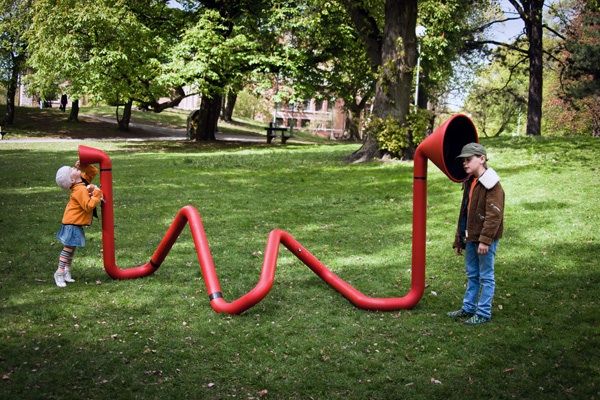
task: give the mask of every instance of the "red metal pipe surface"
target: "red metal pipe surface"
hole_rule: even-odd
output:
[[[105,200],[102,205],[102,231],[104,268],[112,279],[132,279],[148,276],[158,269],[186,225],[189,225],[202,275],[207,289],[211,306],[218,313],[241,314],[262,300],[272,289],[280,244],[284,246],[323,280],[358,308],[369,310],[389,311],[413,308],[421,299],[425,287],[427,176],[427,160],[431,159],[453,182],[463,180],[467,176],[461,176],[462,166],[457,167],[455,158],[464,144],[477,140],[477,134],[471,121],[465,115],[456,115],[435,131],[416,150],[414,160],[413,183],[413,223],[411,285],[409,292],[402,297],[378,298],[367,296],[336,275],[286,231],[276,229],[270,232],[264,254],[262,270],[257,285],[247,293],[235,300],[229,302],[224,299],[201,217],[197,209],[190,205],[181,208],[148,262],[135,267],[124,269],[117,266],[115,258],[114,219],[112,185],[112,163],[108,155],[98,149],[86,146],[79,146],[80,160],[82,164],[100,163],[100,182]]]

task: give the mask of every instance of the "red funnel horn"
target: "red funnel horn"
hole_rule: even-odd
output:
[[[462,114],[456,114],[439,127],[419,145],[419,148],[424,154],[430,160],[453,181],[460,182],[465,180],[467,176],[462,166],[462,161],[455,159],[460,153],[464,145],[474,142],[478,142],[478,137],[476,129],[470,118]]]

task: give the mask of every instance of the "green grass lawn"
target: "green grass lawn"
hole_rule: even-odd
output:
[[[600,235],[598,210],[600,142],[596,139],[519,139],[487,140],[492,166],[500,173],[506,193],[505,237],[501,240],[496,265],[497,288],[492,323],[478,327],[466,327],[445,317],[445,313],[460,306],[465,280],[462,261],[451,249],[461,190],[430,163],[426,294],[413,311],[369,312],[356,309],[282,247],[274,287],[263,301],[240,316],[215,314],[210,307],[187,227],[160,269],[150,278],[113,282],[102,269],[100,223],[86,230],[88,244],[76,254],[72,272],[77,282],[62,290],[54,286],[52,277],[61,247],[54,238],[68,196],[54,184],[55,169],[76,160],[77,143],[0,143],[0,397],[8,399],[123,399],[403,399],[485,399],[540,398],[591,399],[600,397],[600,290]],[[332,270],[364,293],[374,296],[403,296],[409,289],[412,194],[412,165],[408,163],[344,164],[341,160],[357,146],[207,146],[185,143],[87,141],[110,154],[113,162],[117,263],[124,268],[147,262],[179,208],[190,203],[201,212],[225,298],[230,301],[246,293],[258,281],[267,234],[276,227],[288,231]]]

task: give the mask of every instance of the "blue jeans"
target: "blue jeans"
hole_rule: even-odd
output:
[[[498,243],[496,239],[489,247],[488,253],[484,255],[480,255],[476,252],[480,242],[467,242],[465,252],[465,266],[467,278],[467,286],[463,301],[463,310],[469,313],[473,313],[490,320],[492,311],[492,302],[494,295],[495,288],[494,267],[495,256]]]

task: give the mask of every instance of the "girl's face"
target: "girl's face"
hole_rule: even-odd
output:
[[[75,168],[72,167],[71,170],[70,176],[71,180],[73,183],[77,183],[81,181],[81,172],[79,169]]]

